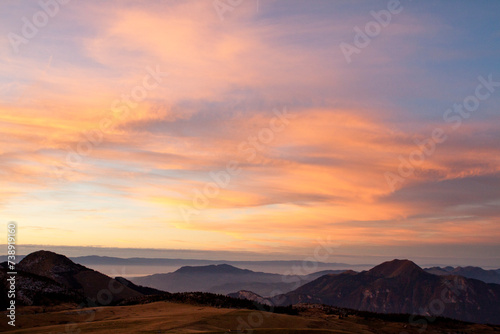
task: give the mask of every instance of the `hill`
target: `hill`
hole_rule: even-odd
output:
[[[104,305],[113,304],[131,298],[142,296],[143,294],[110,277],[81,265],[75,263],[66,257],[62,255],[47,251],[37,251],[26,256],[16,267],[17,273],[16,277],[17,297],[19,305],[47,305],[65,303]],[[0,274],[3,284],[2,289],[7,289],[6,269],[2,267]],[[2,293],[0,301],[3,306],[6,301],[7,295]]]
[[[251,270],[237,268],[233,266],[225,264],[218,265],[196,266],[186,266],[179,269],[172,273],[162,274],[157,274],[140,277],[130,278],[131,281],[140,285],[174,293],[196,291],[226,294],[242,290],[247,290],[263,296],[267,296],[276,291],[283,293],[293,290],[299,286],[327,273],[334,273],[343,272],[342,270],[336,271],[324,271],[303,276],[290,276],[251,271]]]
[[[370,270],[359,273],[348,272],[336,275],[325,275],[286,294],[273,298],[273,302],[277,305],[282,305],[304,303],[316,303],[380,313],[404,313],[426,315],[437,315],[472,322],[500,324],[500,285],[494,284],[488,284],[478,280],[465,278],[461,276],[439,276],[428,273],[412,262],[407,260],[394,260],[378,265]]]
[[[491,283],[500,284],[500,270],[486,270],[479,267],[468,266],[466,267],[455,267],[457,268],[449,267],[443,267],[445,268],[438,267],[426,268],[425,271],[436,275],[456,275],[474,279],[480,280],[486,283]]]

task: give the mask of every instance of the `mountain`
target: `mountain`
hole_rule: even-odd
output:
[[[48,306],[68,303],[77,305],[85,301],[84,296],[79,292],[70,290],[66,287],[48,278],[17,270],[15,278],[16,290],[16,305],[44,305]],[[0,268],[0,307],[3,311],[9,306],[7,296],[7,292],[9,288],[7,280],[10,276],[4,268]]]
[[[172,273],[162,274],[157,274],[141,277],[131,278],[131,281],[137,284],[174,293],[177,292],[189,292],[194,291],[218,293],[225,294],[240,290],[251,290],[259,294],[264,294],[269,293],[275,289],[281,289],[281,291],[290,291],[291,284],[283,282],[281,275],[255,272],[245,269],[241,269],[225,264],[194,267],[188,266],[183,267]]]
[[[122,277],[116,277],[115,280],[131,289],[140,293],[145,296],[164,294],[166,292],[156,289],[137,285],[130,281]]]
[[[227,274],[234,274],[239,275],[252,273],[252,271],[245,269],[240,269],[230,265],[224,264],[218,264],[220,265],[196,266],[185,266],[177,270],[176,273],[181,274],[191,275],[208,274],[220,274],[224,275]]]
[[[303,265],[303,261],[297,260],[284,260],[262,261],[257,260],[253,261],[238,261],[225,260],[223,261],[217,260],[166,258],[141,258],[137,257],[131,258],[125,258],[92,255],[88,256],[71,257],[71,260],[77,263],[85,265],[153,265],[160,266],[164,265],[169,266],[173,265],[186,266],[199,266],[224,263],[234,266],[255,266],[268,267],[283,266],[289,268],[293,266],[299,267]],[[326,268],[339,267],[343,268],[352,267],[366,267],[370,265],[366,264],[361,264],[355,265],[343,263],[334,263],[316,262],[316,265],[320,268]],[[0,256],[0,261],[4,261],[8,258],[5,256]]]
[[[28,255],[19,263],[17,267],[25,272],[51,279],[60,284],[73,291],[78,291],[82,293],[84,297],[92,299],[100,299],[99,303],[115,303],[128,298],[140,297],[140,293],[131,289],[110,277],[81,265],[75,263],[63,255],[47,251],[39,251]]]
[[[240,290],[240,291],[233,293],[228,294],[228,296],[233,298],[244,299],[259,303],[265,305],[273,306],[271,305],[273,305],[271,301],[267,298],[265,298],[253,292],[244,290]]]
[[[107,274],[121,272],[121,276],[127,275],[127,277],[149,275],[160,273],[167,273],[172,272],[184,266],[205,266],[210,265],[227,264],[239,268],[248,269],[257,272],[264,272],[282,274],[286,274],[292,268],[300,268],[303,275],[310,274],[309,268],[304,268],[303,261],[291,260],[260,261],[256,260],[252,261],[216,260],[186,259],[152,258],[122,258],[92,255],[92,256],[71,257],[71,260],[78,263]],[[314,266],[316,271],[336,269],[351,269],[359,271],[371,268],[374,265],[364,264],[358,264],[354,265],[341,263],[335,263],[315,262]],[[0,262],[2,258],[0,255]]]
[[[426,271],[428,273],[436,275],[449,275],[452,270],[454,270],[454,267],[448,266],[443,268],[441,267],[437,267],[425,268],[424,271]]]
[[[52,252],[40,251],[28,255],[16,267],[17,271],[16,280],[17,306],[31,305],[43,307],[16,309],[22,320],[18,328],[25,332],[50,333],[64,331],[69,323],[76,323],[82,331],[95,333],[155,331],[159,328],[180,332],[214,331],[219,332],[236,331],[262,317],[263,321],[260,328],[274,332],[282,332],[285,328],[297,333],[308,333],[314,330],[373,333],[388,333],[417,332],[413,318],[408,314],[392,314],[397,313],[431,314],[441,302],[444,308],[438,312],[441,317],[425,319],[429,332],[455,332],[459,329],[469,333],[483,333],[499,331],[500,327],[470,324],[442,318],[446,317],[484,323],[498,323],[500,286],[454,275],[440,276],[427,273],[408,259],[390,261],[363,272],[346,271],[341,273],[319,272],[311,276],[321,276],[291,292],[270,299],[251,291],[240,291],[229,296],[202,292],[169,293],[138,285],[122,277],[112,278],[73,262],[66,257]],[[225,265],[210,266],[203,267],[184,267],[173,273],[178,278],[195,277],[207,279],[214,278],[220,281],[220,277],[228,276],[244,280],[248,278],[278,276],[283,280],[294,277],[254,272]],[[5,263],[0,263],[0,302],[3,308],[7,305],[7,271]],[[112,307],[95,307],[100,295],[113,294]],[[0,332],[9,329],[5,322],[0,325]],[[82,313],[91,315],[93,320],[88,322],[89,317],[81,317]],[[210,320],[215,314],[221,314],[217,321]],[[185,322],[181,327],[179,322],[181,316]],[[85,304],[91,307],[80,310]]]
[[[394,260],[378,265],[370,270],[359,273],[348,272],[334,275],[325,275],[286,294],[274,297],[272,301],[277,305],[283,305],[303,303],[317,303],[379,313],[402,313],[426,315],[432,314],[467,321],[483,323],[500,323],[500,285],[494,284],[488,284],[481,281],[453,275],[439,276],[428,273],[412,262],[407,260]]]
[[[136,284],[145,286],[173,293],[178,292],[188,292],[195,291],[227,294],[242,290],[251,291],[259,295],[268,296],[277,291],[280,293],[286,293],[326,273],[344,271],[325,271],[303,276],[290,276],[250,271],[252,270],[242,269],[226,264],[217,264],[219,265],[197,266],[186,266],[179,269],[174,272],[165,274],[156,274],[147,276],[131,278],[130,280]]]
[[[485,270],[479,267],[468,266],[466,267],[455,267],[457,268],[449,267],[442,268],[438,267],[426,268],[425,271],[436,275],[456,275],[474,279],[480,280],[486,283],[491,283],[500,284],[500,270]]]
[[[339,274],[348,272],[355,273],[357,272],[350,270],[322,270],[324,271],[315,272],[308,275],[303,276],[303,280],[306,281],[311,281],[316,279],[322,276],[330,274]]]
[[[371,269],[369,273],[374,276],[393,278],[399,277],[400,278],[414,278],[418,277],[425,276],[424,271],[417,265],[411,261],[407,260],[400,260],[396,259],[394,260],[385,262]]]
[[[62,255],[47,251],[37,251],[26,256],[16,266],[17,273],[16,278],[17,298],[21,305],[41,305],[67,303],[86,303],[106,305],[116,303],[126,299],[142,296],[142,293],[128,287],[121,282],[98,272],[75,263],[66,257]],[[7,289],[7,270],[2,266],[0,273],[3,285],[2,289]],[[1,300],[2,306],[6,301],[6,294],[2,293]]]

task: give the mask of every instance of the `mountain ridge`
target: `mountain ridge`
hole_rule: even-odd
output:
[[[23,258],[16,266],[17,273],[16,278],[17,293],[21,305],[43,305],[52,302],[56,303],[63,302],[103,305],[110,305],[126,299],[139,297],[143,294],[134,290],[114,279],[99,272],[75,263],[63,255],[48,251],[42,250],[30,254]],[[0,276],[6,277],[8,271],[3,267],[0,271]],[[2,294],[2,306],[6,301],[6,294]],[[3,279],[3,289],[7,289],[7,282]]]
[[[430,274],[409,260],[394,260],[385,262],[369,270],[358,273],[346,273],[335,275],[326,275],[306,284],[291,292],[277,296],[271,299],[275,305],[283,305],[303,303],[315,303],[379,313],[403,313],[428,315],[429,309],[436,303],[444,305],[440,315],[447,317],[465,321],[499,324],[498,314],[500,314],[500,285],[485,283],[481,281],[453,275],[441,276]]]
[[[267,273],[238,268],[227,264],[221,264],[195,267],[189,266],[183,267],[171,273],[156,274],[138,277],[131,277],[130,280],[137,284],[173,293],[198,291],[214,293],[227,294],[242,290],[248,290],[262,296],[269,296],[274,291],[287,292],[326,273],[333,273],[342,272],[345,270],[331,270],[299,276],[300,275],[283,275],[271,273]]]
[[[444,268],[438,267],[434,267],[423,269],[426,271],[438,275],[457,275],[462,276],[468,278],[477,279],[482,281],[486,283],[491,283],[500,284],[500,270],[486,270],[480,267],[469,266],[463,267],[445,267]]]

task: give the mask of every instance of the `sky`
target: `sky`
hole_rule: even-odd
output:
[[[391,258],[451,258],[467,264],[500,265],[500,1],[329,1],[325,0],[107,1],[48,0],[24,2],[9,0],[0,4],[0,215],[5,223],[17,222],[17,243],[33,248],[66,246],[92,253],[96,248],[117,249],[114,256],[144,249],[195,250],[204,251],[260,254],[261,258],[299,258],[312,255],[326,241],[332,248],[324,262],[349,262],[346,257],[381,256]]]

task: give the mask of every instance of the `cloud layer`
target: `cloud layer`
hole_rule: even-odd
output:
[[[145,4],[123,1],[72,3],[60,6],[58,13],[16,52],[6,37],[0,45],[0,132],[1,215],[29,227],[19,236],[25,244],[191,249],[273,251],[306,254],[323,235],[355,252],[372,247],[417,247],[476,244],[498,245],[500,234],[499,86],[490,95],[456,130],[443,116],[448,108],[474,94],[480,76],[500,81],[496,60],[500,56],[498,2],[486,1],[479,6],[463,3],[443,14],[445,2],[434,5],[401,2],[402,11],[348,63],[338,45],[354,42],[356,29],[375,19],[369,12],[387,9],[387,1],[357,6],[348,2],[312,1],[246,1],[225,13],[222,21],[211,1],[164,1]],[[23,17],[31,19],[41,8],[34,5],[8,3],[0,25],[2,36],[23,33]],[[430,139],[437,128],[447,139],[437,143],[429,155],[420,144]],[[411,163],[412,151],[422,156],[407,176],[400,165]],[[479,247],[475,257],[488,257]],[[398,179],[388,184],[387,172]],[[228,164],[235,168],[234,175],[228,172]]]

